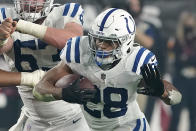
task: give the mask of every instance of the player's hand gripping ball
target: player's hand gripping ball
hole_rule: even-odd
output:
[[[62,88],[62,99],[67,102],[72,103],[84,104],[89,101],[93,99],[95,99],[94,98],[96,94],[96,90],[94,86],[90,80],[89,80],[85,77],[81,76],[77,74],[71,74],[67,75],[58,80],[55,85],[58,88]]]

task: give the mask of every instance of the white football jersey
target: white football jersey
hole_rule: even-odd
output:
[[[14,42],[13,48],[5,55],[8,62],[15,65],[10,65],[12,68],[12,70],[16,70],[20,72],[30,72],[34,71],[38,69],[48,70],[57,64],[60,60],[59,54],[60,50],[52,46],[33,36],[16,32],[14,32],[11,37],[13,38]],[[58,121],[62,119],[75,117],[74,116],[81,111],[79,105],[75,104],[70,104],[63,101],[46,102],[42,102],[35,100],[32,94],[32,88],[25,86],[20,86],[18,89],[24,104],[24,108],[23,109],[27,116],[31,117],[34,120],[44,121],[50,123]],[[83,11],[82,7],[78,4],[74,3],[68,3],[62,6],[54,7],[46,18],[43,23],[43,25],[60,29],[63,29],[66,24],[70,21],[73,21],[81,25],[83,24]],[[0,17],[0,23],[4,19],[9,17],[14,18],[18,18],[14,8],[5,9],[7,8],[1,8]]]
[[[144,64],[150,63],[157,65],[157,61],[153,53],[147,49],[140,46],[133,47],[130,53],[125,58],[121,59],[119,63],[116,66],[109,70],[103,70],[97,66],[91,54],[89,47],[89,40],[87,36],[73,38],[69,40],[64,48],[61,53],[61,60],[65,61],[74,72],[82,75],[88,78],[94,85],[97,89],[98,95],[94,101],[90,102],[83,106],[83,111],[88,123],[89,123],[90,127],[94,129],[105,130],[109,128],[113,128],[121,125],[129,121],[135,120],[137,119],[144,118],[144,114],[141,111],[136,101],[137,94],[136,89],[137,91],[137,86],[141,79],[142,79],[142,75],[140,75],[140,67]]]

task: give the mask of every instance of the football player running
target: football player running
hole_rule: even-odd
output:
[[[181,101],[181,93],[167,81],[161,79],[157,66],[157,61],[155,55],[147,49],[134,42],[136,28],[135,23],[131,15],[127,12],[121,9],[114,8],[110,8],[98,15],[93,24],[88,36],[86,36],[71,38],[67,43],[61,53],[61,62],[56,66],[47,72],[40,82],[34,87],[34,94],[39,100],[43,100],[39,95],[48,94],[52,94],[57,99],[67,100],[65,93],[67,88],[56,88],[54,85],[62,76],[67,75],[71,72],[79,74],[89,79],[94,85],[97,90],[96,97],[90,102],[84,103],[82,107],[84,115],[89,125],[93,131],[149,131],[150,128],[144,114],[141,111],[136,100],[137,93],[159,97],[166,103],[170,105],[177,104]],[[78,82],[73,82],[72,86],[74,89],[79,86]]]
[[[44,130],[51,131],[88,131],[89,128],[83,116],[80,106],[76,104],[72,104],[62,101],[56,101],[47,103],[35,100],[32,94],[32,88],[41,78],[44,75],[45,71],[56,65],[60,59],[59,56],[60,51],[64,46],[69,38],[82,35],[83,33],[82,27],[83,21],[83,9],[79,4],[73,3],[68,3],[64,5],[53,5],[53,0],[14,0],[15,8],[1,8],[0,17],[0,51],[4,56],[6,60],[10,65],[12,71],[17,71],[22,73],[13,72],[13,73],[0,70],[0,86],[19,85],[28,85],[26,86],[19,86],[18,89],[24,104],[20,117],[16,125],[9,129],[15,131],[20,130],[42,131]],[[33,72],[32,74],[28,72]]]

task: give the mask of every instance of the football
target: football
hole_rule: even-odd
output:
[[[87,79],[87,78],[77,74],[71,74],[67,75],[61,78],[56,82],[55,86],[59,88],[65,88],[69,86],[71,84],[77,79],[81,79],[79,81],[79,83],[80,88],[89,88],[93,89],[94,87],[94,86],[91,81]]]

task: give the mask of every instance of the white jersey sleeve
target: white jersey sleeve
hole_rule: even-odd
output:
[[[14,9],[12,8],[0,8],[0,25],[3,21],[3,20],[10,17],[14,19],[15,18],[17,18],[17,15]]]
[[[79,63],[77,64],[81,63],[84,64],[88,62],[89,54],[90,52],[88,48],[89,48],[88,45],[88,38],[87,36],[84,36],[80,37],[76,37],[69,39],[67,43],[63,49],[62,50],[60,54],[61,54],[60,56],[61,60],[66,61],[64,62],[68,64],[71,63]]]
[[[76,3],[68,3],[66,4],[61,6],[55,7],[54,7],[52,11],[48,17],[49,17],[55,21],[54,24],[60,24],[58,23],[63,21],[63,24],[61,23],[61,25],[64,25],[67,23],[72,22],[74,22],[78,24],[83,25],[83,17],[84,11],[80,4]]]
[[[157,60],[154,54],[149,50],[143,47],[139,46],[135,48],[133,52],[128,58],[126,66],[130,69],[129,65],[130,66],[131,65],[132,67],[131,68],[132,72],[137,73],[135,74],[140,75],[141,72],[140,67],[144,65],[145,64],[159,65],[158,64]]]
[[[5,8],[0,8],[0,12],[1,10],[0,15],[0,25],[2,22],[6,17]]]
[[[83,17],[84,11],[80,4],[76,3],[70,3],[66,4],[63,12],[63,16],[65,16],[65,21],[74,22],[78,23],[79,24],[83,25]]]

